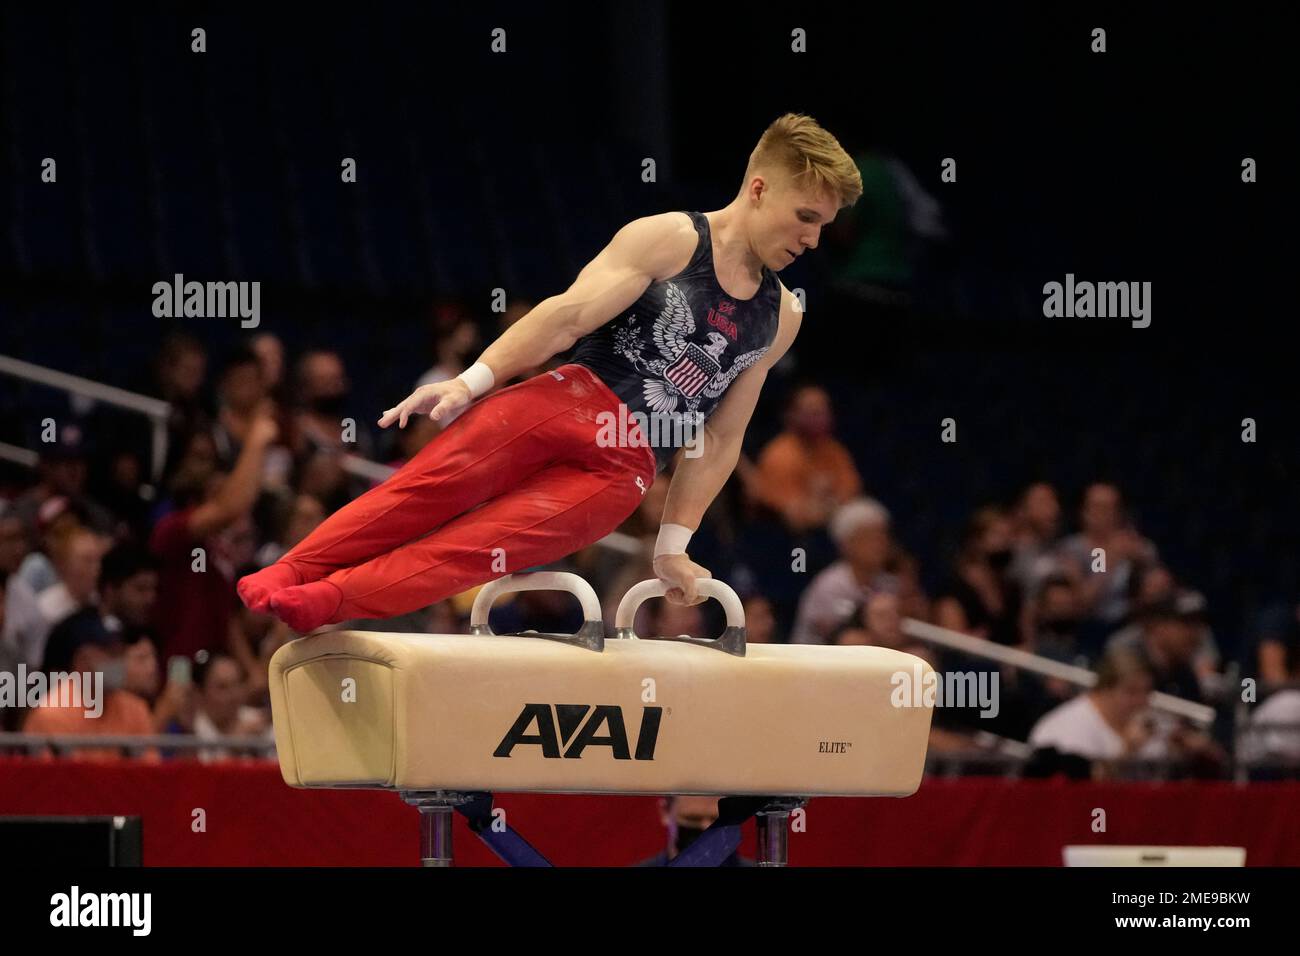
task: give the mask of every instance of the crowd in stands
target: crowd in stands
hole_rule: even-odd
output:
[[[1250,660],[1227,660],[1208,622],[1206,596],[1161,560],[1160,547],[1133,524],[1121,488],[1101,478],[1067,489],[1043,480],[1026,485],[1014,501],[990,503],[974,511],[948,568],[927,568],[901,544],[887,503],[872,496],[839,432],[830,396],[819,384],[781,384],[782,429],[743,458],[698,533],[691,555],[742,592],[751,642],[882,646],[918,655],[942,673],[997,674],[1001,700],[992,720],[970,707],[936,708],[930,749],[943,753],[1018,745],[1042,771],[1096,775],[1121,758],[1160,760],[1198,776],[1226,776],[1239,748],[1232,734],[1149,706],[1153,690],[1235,715],[1243,701],[1242,673],[1255,675],[1248,720],[1264,726],[1248,745],[1251,757],[1300,758],[1300,715],[1300,603],[1266,611],[1248,642]],[[28,482],[0,500],[0,671],[103,672],[107,694],[100,715],[88,718],[77,701],[0,709],[1,729],[38,734],[191,734],[214,744],[197,750],[200,759],[246,759],[229,741],[272,742],[266,679],[270,655],[295,635],[279,620],[247,611],[234,594],[237,577],[276,561],[334,510],[382,480],[357,462],[399,467],[453,422],[416,418],[404,430],[375,428],[376,411],[354,407],[346,357],[324,348],[290,356],[276,335],[262,332],[215,361],[201,340],[181,333],[159,344],[150,391],[171,405],[166,460],[156,481],[150,474],[146,448],[71,416],[59,422]],[[619,532],[619,544],[595,544],[560,565],[585,575],[605,598],[607,619],[627,586],[651,576],[652,547],[673,475],[663,473]],[[1092,688],[934,645],[908,633],[909,618],[1093,672]],[[436,308],[431,366],[417,384],[451,378],[473,362],[485,344],[485,328],[460,308]],[[575,608],[564,594],[528,591],[494,610],[494,629],[570,629]],[[356,623],[373,629],[465,633],[473,591],[396,619]],[[637,631],[710,637],[716,621],[707,604],[684,608],[656,600],[643,606]],[[123,752],[111,747],[76,749],[76,758],[111,759]],[[496,335],[530,308],[516,302],[490,333]],[[144,759],[172,759],[150,747]]]

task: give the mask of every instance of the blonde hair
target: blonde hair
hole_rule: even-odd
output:
[[[1150,665],[1141,653],[1121,648],[1106,653],[1099,662],[1096,672],[1097,678],[1094,689],[1099,691],[1111,689],[1118,686],[1128,677],[1143,675],[1152,677]]]
[[[750,156],[745,175],[745,183],[762,170],[775,169],[787,174],[797,186],[810,188],[815,192],[829,192],[837,197],[841,208],[854,205],[863,192],[861,175],[854,161],[834,137],[807,114],[785,113],[768,126]]]

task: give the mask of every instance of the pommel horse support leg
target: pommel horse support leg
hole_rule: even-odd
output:
[[[700,579],[700,592],[723,603],[728,626],[716,641],[679,635],[639,638],[632,626],[641,602],[665,594],[662,581],[644,581],[630,589],[617,608],[614,639],[606,641],[598,597],[584,579],[569,573],[537,572],[506,576],[482,587],[473,605],[470,635],[422,635],[337,630],[303,637],[280,648],[270,663],[270,691],[281,772],[288,785],[304,788],[368,788],[393,790],[421,811],[421,859],[425,866],[451,866],[451,814],[458,811],[493,852],[514,866],[550,866],[547,860],[492,812],[493,792],[671,795],[722,795],[719,819],[670,866],[717,865],[736,849],[744,820],[757,816],[760,866],[786,865],[789,814],[813,796],[909,796],[920,786],[932,710],[895,691],[900,673],[910,684],[931,672],[924,660],[888,648],[766,644],[747,646],[743,609],[735,593],[721,581]],[[565,589],[579,598],[585,622],[576,634],[493,635],[488,625],[489,608],[501,594],[534,589]]]

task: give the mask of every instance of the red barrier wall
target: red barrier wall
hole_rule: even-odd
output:
[[[806,831],[790,834],[790,864],[800,866],[1060,865],[1065,844],[1245,845],[1248,865],[1300,865],[1300,783],[1272,783],[1241,787],[1226,783],[1110,784],[972,779],[927,779],[917,794],[905,799],[815,799],[807,806]],[[0,815],[114,814],[143,816],[145,864],[160,866],[213,866],[414,865],[418,863],[418,814],[391,792],[294,790],[284,784],[276,763],[208,766],[185,761],[154,765],[45,762],[0,758]],[[504,794],[496,799],[511,825],[557,865],[626,865],[655,854],[664,839],[654,798]],[[458,865],[499,864],[456,815],[455,847]],[[1091,832],[1094,808],[1106,810],[1106,833]],[[753,823],[747,826],[742,853],[754,855]],[[195,832],[192,824],[197,810],[204,811],[207,832]]]

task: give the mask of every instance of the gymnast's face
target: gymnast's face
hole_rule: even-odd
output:
[[[819,194],[800,187],[783,174],[778,173],[769,177],[759,173],[750,183],[749,195],[752,202],[752,218],[751,243],[758,256],[769,269],[780,271],[805,252],[818,246],[823,228],[833,220],[839,209],[833,197],[824,193]]]

